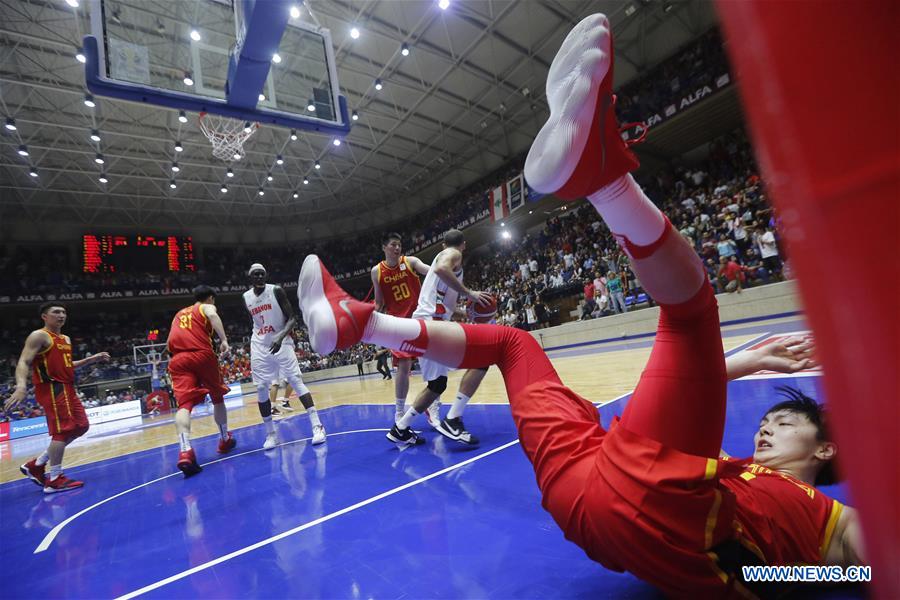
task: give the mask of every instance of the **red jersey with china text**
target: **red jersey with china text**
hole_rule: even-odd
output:
[[[739,527],[738,538],[768,565],[805,564],[821,564],[824,559],[843,508],[842,504],[824,494],[819,490],[791,476],[754,463],[749,459],[740,460],[726,459],[743,466],[743,472],[735,477],[722,477],[719,482],[734,493],[737,501],[735,519]]]
[[[170,328],[167,344],[170,354],[181,352],[212,350],[212,325],[202,311],[198,302],[193,305],[182,309],[175,315]]]
[[[389,267],[385,261],[380,262],[378,266],[378,284],[381,290],[385,305],[385,313],[400,317],[410,317],[417,306],[421,287],[421,283],[418,276],[405,256],[401,256],[396,267]]]
[[[50,346],[36,356],[32,364],[32,382],[36,385],[42,383],[56,382],[61,383],[74,383],[75,379],[72,358],[72,344],[67,336],[55,334],[45,329],[41,329],[49,336],[51,342]]]

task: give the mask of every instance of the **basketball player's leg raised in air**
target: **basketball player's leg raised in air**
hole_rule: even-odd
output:
[[[724,427],[727,372],[720,335],[717,304],[700,259],[628,174],[639,165],[619,136],[612,100],[612,42],[607,17],[595,14],[579,23],[565,40],[548,74],[547,94],[552,115],[535,140],[526,162],[525,175],[532,187],[565,198],[588,197],[630,257],[635,274],[660,306],[659,322],[652,354],[625,412],[608,432],[600,426],[597,408],[564,385],[536,341],[526,332],[504,327],[401,319],[371,312],[373,307],[353,300],[341,290],[315,256],[307,256],[300,275],[300,299],[314,349],[322,354],[362,341],[419,353],[430,360],[465,369],[499,365],[522,447],[533,465],[544,505],[567,536],[595,560],[615,571],[627,570],[676,597],[721,596],[738,592],[739,565],[749,561],[823,562],[836,521],[840,530],[840,506],[829,501],[813,507],[806,480],[777,473],[767,479],[791,510],[785,511],[778,530],[797,532],[796,539],[767,545],[764,552],[748,552],[739,539],[764,539],[752,534],[766,528],[740,500],[759,492],[736,489],[765,479],[755,473],[747,480],[743,464],[719,458]],[[790,512],[807,516],[814,525],[804,532],[791,519]],[[758,366],[729,364],[728,371],[753,372]],[[826,445],[810,444],[824,453],[818,462],[828,462]],[[799,545],[812,548],[813,556],[795,551]]]

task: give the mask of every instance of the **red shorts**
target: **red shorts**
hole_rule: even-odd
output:
[[[391,354],[393,358],[393,366],[397,367],[399,361],[406,359],[413,359],[421,356],[421,353],[411,353],[403,352],[395,350],[391,350]]]
[[[221,404],[224,400],[224,396],[230,389],[224,384],[216,356],[211,350],[180,352],[171,357],[168,368],[179,409],[186,409],[190,411],[194,406],[203,403],[207,394],[211,397],[213,404]]]
[[[34,386],[36,399],[40,406],[44,409],[49,429],[49,433],[54,440],[65,441],[81,436],[89,430],[89,423],[83,405],[77,396],[73,383],[50,382],[48,383],[39,383]]]
[[[719,597],[740,594],[734,587],[734,573],[725,573],[712,549],[734,538],[733,524],[736,504],[733,494],[717,482],[727,469],[742,469],[718,460],[685,454],[638,435],[616,422],[608,433],[600,426],[597,408],[558,382],[535,382],[520,392],[511,404],[522,447],[533,464],[544,508],[549,512],[569,540],[580,546],[589,557],[612,570],[629,572],[661,589],[668,597]]]

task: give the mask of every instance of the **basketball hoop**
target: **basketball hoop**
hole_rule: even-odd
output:
[[[230,162],[243,156],[243,145],[259,127],[259,123],[246,122],[218,115],[201,112],[199,116],[199,124],[202,131],[212,144],[212,154],[223,161]]]

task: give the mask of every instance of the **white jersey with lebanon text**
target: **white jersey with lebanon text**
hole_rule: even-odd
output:
[[[275,335],[283,329],[287,320],[277,300],[274,290],[276,286],[272,284],[266,284],[264,291],[258,296],[252,288],[244,293],[243,298],[246,306],[251,315],[254,325],[251,340],[251,346],[270,347],[274,340]],[[293,346],[293,340],[290,335],[285,338],[284,343]]]
[[[445,320],[450,320],[456,308],[459,294],[445,283],[436,273],[434,268],[437,260],[436,256],[422,284],[417,307],[412,316],[413,319],[434,318]],[[461,283],[463,280],[463,269],[461,265],[453,273]]]

